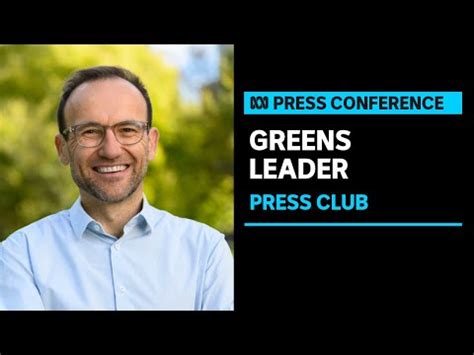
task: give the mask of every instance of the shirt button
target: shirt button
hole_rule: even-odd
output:
[[[100,230],[100,226],[96,224],[95,226],[94,224],[94,228],[97,232],[98,231]]]
[[[115,242],[114,247],[117,251],[119,251],[121,246],[120,243],[116,243]]]
[[[125,293],[126,289],[124,286],[120,286],[119,289],[120,293]]]

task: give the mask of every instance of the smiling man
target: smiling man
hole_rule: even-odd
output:
[[[166,310],[233,310],[233,259],[229,248],[222,234],[204,224],[177,217],[149,205],[143,193],[143,182],[149,162],[154,158],[159,138],[159,131],[152,126],[152,108],[147,91],[137,76],[124,68],[103,66],[80,70],[73,74],[65,84],[57,113],[59,133],[54,140],[61,163],[70,166],[72,178],[80,190],[80,196],[71,208],[42,219],[15,232],[0,245],[0,309],[21,309],[73,310],[80,309],[126,310],[135,309]]]

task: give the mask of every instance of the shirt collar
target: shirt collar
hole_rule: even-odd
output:
[[[70,220],[75,235],[79,238],[82,237],[83,234],[88,225],[92,222],[94,222],[93,218],[89,216],[82,206],[80,196],[69,210]]]
[[[143,216],[143,217],[150,228],[152,231],[159,219],[159,214],[157,214],[154,208],[149,204],[147,199],[145,195],[143,195],[143,203],[141,211],[140,210],[139,215]]]
[[[80,197],[78,197],[69,211],[70,220],[74,233],[78,238],[82,236],[87,228],[91,222],[97,223],[91,216],[87,214],[87,213],[82,206]],[[143,195],[143,202],[141,211],[136,215],[142,216],[146,223],[148,228],[152,231],[159,218],[159,214],[155,213],[154,209],[148,202],[145,195]]]

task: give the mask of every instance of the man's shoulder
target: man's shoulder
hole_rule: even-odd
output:
[[[36,221],[17,230],[7,237],[4,242],[8,241],[12,242],[22,240],[25,238],[32,240],[40,237],[44,238],[44,236],[51,235],[54,230],[58,228],[64,227],[68,222],[68,218],[69,214],[68,210],[63,210],[58,212],[44,217]]]
[[[205,239],[210,242],[216,242],[225,237],[220,231],[204,223],[188,218],[177,216],[169,212],[152,207],[161,217],[157,223],[157,228],[163,227],[172,232],[173,235],[181,235],[190,238],[198,238]]]

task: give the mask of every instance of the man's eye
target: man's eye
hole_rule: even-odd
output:
[[[100,130],[93,128],[88,128],[90,129],[86,129],[81,132],[82,135],[93,135],[100,134]]]
[[[137,131],[137,129],[133,127],[122,127],[121,129],[120,127],[120,132],[125,133],[136,133]]]

